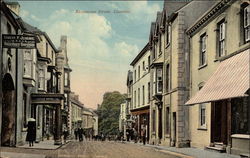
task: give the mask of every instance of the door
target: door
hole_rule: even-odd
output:
[[[1,145],[4,146],[14,146],[15,144],[15,93],[14,86],[12,78],[10,74],[6,74],[3,79],[2,84],[3,89],[2,108],[2,116],[1,120],[2,120],[1,139]]]
[[[217,101],[212,104],[212,113],[211,132],[212,136],[211,141],[212,143],[216,142],[220,142],[224,144],[227,144],[227,139],[228,129],[227,125],[228,123],[227,118],[228,120],[227,113],[227,102],[225,101]]]
[[[176,112],[173,112],[173,133],[172,137],[171,146],[175,146],[176,144]]]

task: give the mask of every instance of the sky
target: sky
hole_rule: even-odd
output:
[[[59,47],[61,35],[67,35],[67,49],[70,67],[72,68],[71,79],[71,90],[79,95],[80,100],[86,107],[95,108],[102,103],[102,97],[105,92],[118,91],[122,93],[126,93],[126,86],[127,72],[131,68],[130,64],[135,57],[146,44],[148,42],[150,26],[151,22],[155,21],[157,12],[162,10],[163,1],[75,1],[19,1],[21,8],[20,15],[23,20],[47,33],[55,45]]]

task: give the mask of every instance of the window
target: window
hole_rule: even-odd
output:
[[[134,91],[134,108],[136,108],[136,99],[137,95],[136,97],[136,91]]]
[[[223,19],[222,21],[218,23],[218,57],[221,57],[225,55],[225,20]]]
[[[156,81],[157,79],[157,87],[156,90],[157,88],[157,93],[161,93],[162,91],[163,86],[162,88],[163,84],[162,83],[162,68],[157,68],[156,72],[157,71],[156,77],[157,75]]]
[[[12,31],[11,26],[8,22],[7,25],[7,33],[10,34],[11,34]]]
[[[64,86],[68,86],[68,74],[69,73],[65,72],[64,81]]]
[[[148,82],[148,103],[150,103],[150,82]]]
[[[166,69],[166,92],[169,92],[170,90],[170,68],[169,64],[167,64]]]
[[[167,28],[166,39],[166,43],[167,45],[170,44],[170,39],[171,31],[170,33],[171,29],[170,25],[169,24]]]
[[[147,70],[145,68],[145,61],[143,61],[143,71]]]
[[[244,38],[244,43],[246,43],[250,41],[250,5],[245,3],[243,5],[243,22]]]
[[[23,73],[24,77],[31,78],[32,76],[32,54],[30,50],[25,50],[24,55],[24,75]]]
[[[153,123],[152,128],[153,126],[153,132],[155,132],[156,128],[156,112],[157,111],[153,110],[152,117],[152,125]]]
[[[138,66],[138,81],[140,78],[140,66]]]
[[[136,82],[136,69],[134,72],[134,82]]]
[[[48,59],[48,43],[46,43],[46,56]]]
[[[161,36],[160,34],[159,36],[159,57],[162,53],[162,47],[161,49],[162,44],[161,41],[162,43]]]
[[[140,88],[138,88],[138,106],[140,106]]]
[[[39,69],[39,73],[38,77],[39,75],[38,88],[40,90],[45,90],[45,77],[44,70],[43,69]]]
[[[199,105],[200,107],[200,125],[199,123],[200,127],[202,127],[206,128],[206,109],[205,104],[201,104]]]
[[[150,56],[148,56],[148,70],[149,72],[150,62]]]
[[[206,128],[206,107],[204,103],[200,104],[199,105],[199,128]],[[199,91],[202,87],[203,86],[199,86]]]
[[[146,87],[142,86],[142,98],[143,96],[142,100],[142,104],[145,105],[145,88]]]
[[[204,34],[200,37],[200,66],[207,64],[206,63],[206,33]]]
[[[166,107],[166,116],[165,121],[166,119],[166,125],[165,123],[166,127],[166,134],[170,134],[170,130],[169,121],[170,123],[169,119],[169,115],[170,111],[169,112],[169,107]]]

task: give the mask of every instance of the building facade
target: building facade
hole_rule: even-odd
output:
[[[149,44],[146,44],[144,48],[141,51],[135,58],[130,65],[133,66],[133,83],[132,87],[133,88],[129,87],[132,94],[132,99],[131,97],[132,105],[130,111],[132,115],[133,123],[132,128],[133,128],[137,131],[139,139],[142,135],[142,129],[146,127],[146,136],[148,141],[149,139],[149,120],[150,100],[149,96],[150,92],[150,74],[149,69],[150,55]]]
[[[186,31],[190,36],[190,44],[191,48],[190,53],[190,90],[190,100],[185,104],[192,105],[190,108],[190,130],[191,146],[204,148],[205,147],[216,150],[223,151],[234,154],[249,153],[250,143],[249,130],[249,60],[250,22],[250,7],[249,2],[245,1],[224,0],[219,2],[214,6],[203,16]]]

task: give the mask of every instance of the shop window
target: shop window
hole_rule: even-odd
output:
[[[249,104],[249,97],[246,97],[242,98],[232,99],[231,106],[232,104],[232,134],[250,134],[249,127],[249,122],[248,117],[249,119],[250,108],[248,102]]]

